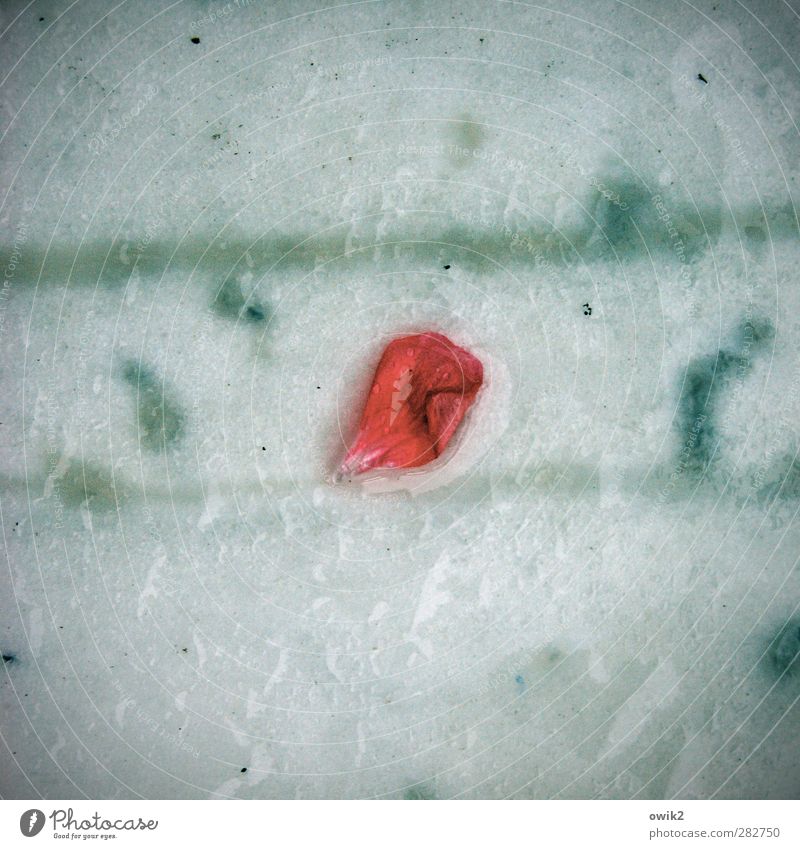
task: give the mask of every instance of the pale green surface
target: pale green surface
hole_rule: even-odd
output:
[[[2,305],[2,525],[8,560],[0,600],[3,652],[17,655],[0,686],[0,794],[9,797],[672,797],[797,797],[800,677],[792,660],[791,626],[799,616],[797,425],[800,408],[796,193],[799,23],[790,5],[670,2],[571,4],[560,12],[522,3],[364,2],[315,12],[313,4],[252,2],[210,21],[216,3],[85,3],[3,8],[3,268],[14,266]],[[439,470],[384,494],[330,483],[376,356],[392,333],[435,326],[480,353],[490,378],[455,452]]]

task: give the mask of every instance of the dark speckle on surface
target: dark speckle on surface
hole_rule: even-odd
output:
[[[16,656],[13,654],[8,654],[4,653],[2,655],[4,663],[9,664],[16,662]]]
[[[754,318],[754,319],[743,321],[737,329],[736,340],[742,356],[745,356],[754,348],[770,342],[774,339],[775,332],[772,324],[768,319]]]
[[[762,243],[766,240],[766,236],[762,227],[755,225],[749,225],[744,227],[745,236],[754,243]]]
[[[199,44],[201,39],[197,36],[192,36],[190,40],[192,44]]]
[[[432,800],[436,798],[434,793],[430,788],[423,784],[419,784],[408,788],[404,792],[402,797],[406,800]]]
[[[243,774],[247,772],[247,768],[246,767],[242,767],[244,768],[241,768],[240,772]]]
[[[800,670],[800,620],[794,620],[781,631],[774,652],[773,658],[775,666],[779,674],[797,674]]]
[[[705,84],[708,84],[708,80],[706,79],[702,73],[698,73],[697,78],[697,79]]]

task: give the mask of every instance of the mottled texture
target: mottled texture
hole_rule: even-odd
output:
[[[800,793],[800,681],[795,654],[800,593],[800,237],[797,214],[800,29],[796,3],[656,0],[534,4],[470,0],[356,2],[39,2],[4,0],[0,5],[0,222],[0,512],[5,558],[0,574],[0,644],[8,660],[0,668],[0,796],[6,799],[269,798],[796,798]],[[330,474],[351,445],[386,342],[432,327],[479,358],[485,371],[482,389],[443,455],[429,465],[359,476],[334,486]]]

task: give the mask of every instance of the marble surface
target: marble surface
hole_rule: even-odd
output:
[[[1,436],[3,566],[0,590],[0,794],[7,798],[506,798],[796,798],[800,792],[800,459],[800,303],[797,201],[800,21],[796,3],[585,2],[542,6],[518,2],[146,2],[7,2],[2,5]],[[453,449],[425,472],[337,483],[330,476],[351,438],[377,356],[393,335],[435,328],[482,357],[487,380]]]

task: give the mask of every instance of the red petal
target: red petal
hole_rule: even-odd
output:
[[[341,470],[344,474],[358,473],[381,468],[412,468],[427,464],[443,452],[472,403],[483,381],[483,367],[478,359],[439,333],[429,332],[396,339],[387,345],[376,370],[355,441],[345,457]]]

